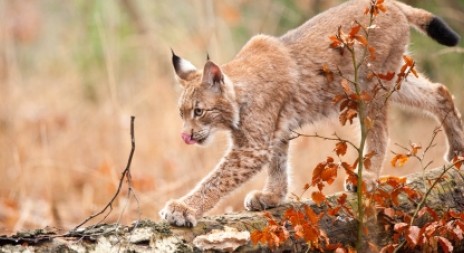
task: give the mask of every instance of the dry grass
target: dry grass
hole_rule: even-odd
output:
[[[129,129],[130,114],[136,116],[136,150],[132,167],[135,189],[140,200],[143,218],[158,219],[157,212],[168,199],[181,196],[196,184],[219,160],[227,145],[227,137],[220,134],[208,148],[185,146],[179,137],[181,122],[175,105],[179,89],[174,82],[170,61],[170,48],[199,65],[203,63],[207,50],[216,62],[221,63],[230,59],[251,35],[261,32],[277,35],[297,25],[316,12],[334,4],[338,1],[244,1],[131,1],[138,5],[140,21],[135,22],[118,1],[0,1],[0,232],[47,226],[70,228],[104,205],[114,191],[130,150]],[[459,107],[464,110],[464,97],[460,88],[464,64],[462,50],[448,52],[416,33],[412,50],[423,68],[435,79],[447,84],[456,96]],[[305,182],[310,179],[311,169],[328,155],[333,155],[331,142],[301,138],[294,141],[292,148],[292,159],[294,180],[291,191],[298,193]],[[391,117],[392,143],[398,142],[407,145],[409,140],[425,144],[437,124],[432,120],[396,112]],[[213,213],[242,209],[242,200],[247,191],[261,187],[264,175],[260,174],[221,204]],[[462,9],[445,4],[435,10],[447,18],[463,35]],[[346,137],[356,139],[354,132],[338,127],[338,122],[328,122],[304,131],[329,135],[336,131]],[[441,162],[444,139],[440,136],[438,145],[429,156],[438,166]],[[133,199],[123,221],[127,223],[138,218]],[[408,174],[417,164],[412,163],[402,169],[386,170],[390,174]],[[125,202],[123,198],[116,205],[111,221],[115,220]],[[328,192],[342,190],[341,178]],[[421,1],[432,8],[440,1]],[[145,26],[147,33],[139,33],[141,25]]]

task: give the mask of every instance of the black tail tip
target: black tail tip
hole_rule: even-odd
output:
[[[454,31],[439,17],[434,16],[428,25],[426,29],[426,31],[428,35],[439,43],[443,45],[450,46],[455,46],[459,43],[460,39],[460,36]]]

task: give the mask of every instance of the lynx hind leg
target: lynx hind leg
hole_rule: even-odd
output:
[[[374,122],[368,133],[366,141],[366,147],[364,151],[365,157],[371,153],[369,167],[364,166],[362,176],[366,191],[373,191],[375,188],[377,183],[377,179],[380,175],[385,157],[388,140],[387,113],[387,106],[385,106],[383,99],[378,101],[373,101],[368,108],[368,117]],[[345,189],[348,191],[356,192],[358,189],[356,182],[347,179],[345,183]],[[358,176],[358,170],[354,171]]]
[[[273,150],[271,160],[268,169],[268,177],[262,191],[252,191],[245,197],[244,204],[245,208],[250,211],[258,211],[267,209],[278,206],[284,201],[287,193],[288,187],[287,161],[288,141],[283,142],[279,141],[279,145]]]
[[[403,84],[400,90],[394,93],[392,97],[393,102],[413,108],[419,111],[424,111],[431,115],[441,123],[447,138],[448,148],[445,158],[446,161],[451,161],[455,155],[462,155],[464,148],[464,133],[460,114],[454,104],[452,95],[444,85],[437,83],[433,83],[422,75],[419,75],[419,77],[409,76]]]

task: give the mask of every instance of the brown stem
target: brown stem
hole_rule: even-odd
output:
[[[120,192],[125,178],[129,186],[129,192],[132,191],[130,171],[130,167],[132,162],[133,156],[135,149],[134,125],[135,116],[131,116],[130,132],[131,138],[131,149],[126,167],[122,173],[117,190],[105,207],[98,212],[92,215],[87,218],[72,230],[76,230],[91,220],[101,215],[109,210],[107,214],[96,224],[99,224],[105,220],[111,212],[113,208],[113,204],[115,200],[118,196]]]

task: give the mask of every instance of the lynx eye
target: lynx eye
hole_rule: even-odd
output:
[[[194,115],[195,117],[199,117],[203,115],[204,111],[204,110],[199,108],[195,108],[194,111]]]

